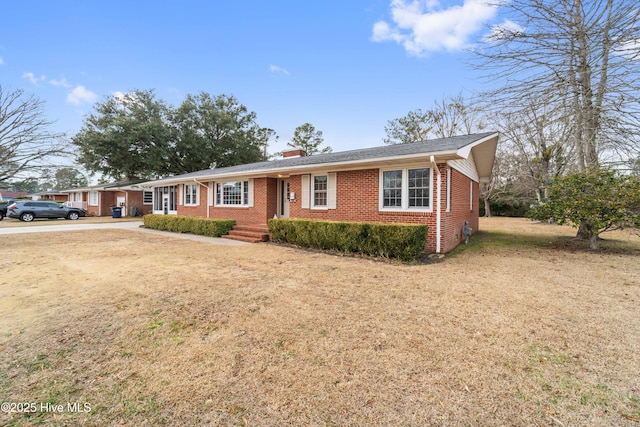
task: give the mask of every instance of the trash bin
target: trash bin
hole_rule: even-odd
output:
[[[122,208],[120,207],[111,207],[112,217],[113,218],[121,218],[122,216]]]

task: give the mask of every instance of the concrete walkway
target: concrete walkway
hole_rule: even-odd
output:
[[[233,240],[181,233],[168,232],[142,228],[142,221],[111,222],[107,223],[79,223],[66,221],[63,223],[52,225],[40,225],[13,227],[6,227],[0,228],[0,235],[5,235],[29,233],[63,232],[68,231],[76,231],[100,229],[121,229],[158,235],[163,236],[222,245],[236,246],[249,244],[249,243]]]

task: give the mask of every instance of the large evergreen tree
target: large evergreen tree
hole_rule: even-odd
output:
[[[265,145],[272,133],[271,129],[261,128],[256,122],[256,113],[250,111],[232,96],[222,95],[214,97],[204,91],[197,95],[188,95],[172,116],[176,132],[175,149],[176,163],[172,165],[172,172],[181,173],[205,169],[213,166],[224,167],[264,160]]]
[[[329,146],[322,148],[319,147],[324,141],[323,132],[317,130],[311,123],[305,123],[295,128],[293,137],[287,145],[292,148],[304,150],[308,156],[316,154],[327,153],[332,152],[332,148]]]
[[[79,149],[78,162],[91,172],[97,172],[114,179],[145,179],[191,172],[215,166],[222,167],[264,160],[264,146],[273,132],[269,129],[259,127],[256,122],[256,114],[249,111],[232,96],[221,95],[214,97],[204,92],[197,95],[188,95],[185,100],[177,109],[156,98],[154,91],[135,90],[124,95],[116,95],[96,104],[95,111],[86,118],[83,127],[71,140]]]
[[[95,104],[95,111],[86,118],[83,127],[71,140],[79,149],[77,161],[91,172],[98,172],[114,179],[127,179],[150,178],[162,175],[170,163],[172,135],[169,119],[169,107],[156,98],[153,91],[136,90],[123,95],[113,95],[105,101]]]

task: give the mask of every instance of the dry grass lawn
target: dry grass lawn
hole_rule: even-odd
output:
[[[575,230],[516,219],[482,219],[482,233],[438,264],[407,265],[311,252],[269,244],[223,246],[124,230],[111,230],[3,236],[0,272],[0,402],[35,402],[38,406],[36,413],[0,413],[0,425],[106,425],[387,426],[555,425],[640,426],[640,238],[627,233],[608,233],[601,252],[591,252],[571,239]],[[66,402],[89,403],[90,412],[67,412]],[[40,411],[40,403],[65,404],[63,413]]]

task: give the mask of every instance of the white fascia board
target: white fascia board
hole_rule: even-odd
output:
[[[467,145],[456,151],[456,155],[457,154],[463,158],[467,159],[472,149],[477,146],[484,143],[493,138],[495,138],[500,134],[496,132],[496,133],[487,136],[481,139]]]
[[[178,177],[155,181],[144,182],[137,185],[155,187],[169,185],[174,185],[187,182],[191,182],[195,179],[205,182],[208,181],[242,177],[260,177],[282,173],[290,175],[297,174],[310,173],[317,170],[326,171],[336,171],[345,170],[364,169],[368,167],[375,167],[388,166],[388,163],[398,162],[399,164],[423,159],[425,163],[429,163],[431,157],[453,159],[460,158],[456,151],[450,150],[432,153],[421,153],[409,155],[396,156],[340,162],[330,162],[307,165],[263,169],[252,171],[251,170],[219,174],[201,175],[194,177]]]

